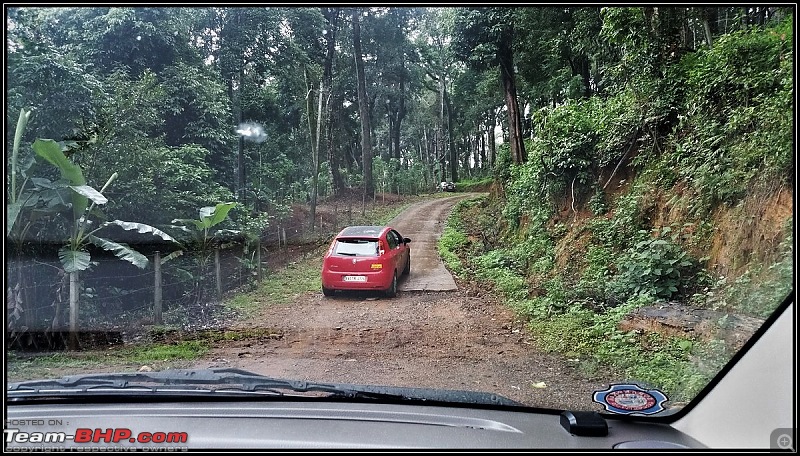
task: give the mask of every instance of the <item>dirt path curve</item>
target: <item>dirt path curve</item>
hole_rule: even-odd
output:
[[[377,294],[344,294],[326,298],[320,292],[306,293],[290,303],[265,305],[261,314],[239,324],[241,328],[270,328],[263,336],[221,343],[195,364],[196,368],[237,367],[273,377],[311,381],[455,389],[493,392],[529,405],[562,409],[599,410],[591,400],[593,392],[607,387],[607,382],[579,370],[577,362],[537,351],[522,322],[516,321],[514,313],[494,296],[466,283],[459,282],[456,290],[431,292],[437,282],[441,262],[435,254],[435,244],[450,210],[463,195],[439,198],[412,207],[394,221],[402,235],[412,238],[412,273],[395,298],[390,299]]]
[[[411,249],[411,257],[412,261],[411,272],[397,288],[401,291],[450,291],[457,290],[457,285],[451,274],[445,267],[437,251],[437,243],[441,235],[448,215],[456,203],[464,199],[481,195],[470,193],[445,198],[421,202],[413,205],[393,219],[388,223],[404,236],[412,238]]]

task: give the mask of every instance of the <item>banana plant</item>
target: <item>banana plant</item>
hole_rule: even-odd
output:
[[[126,230],[157,236],[166,241],[175,242],[173,237],[158,229],[146,224],[117,220],[100,223],[93,222],[90,217],[96,214],[95,208],[109,202],[103,193],[117,177],[117,173],[113,173],[99,192],[87,184],[80,167],[69,160],[58,143],[50,139],[37,139],[32,147],[36,154],[57,168],[61,173],[62,180],[53,184],[55,188],[68,188],[69,205],[73,209],[70,224],[70,235],[65,245],[59,250],[58,254],[65,271],[69,273],[88,269],[91,264],[91,256],[86,247],[91,244],[111,252],[118,258],[143,269],[149,264],[147,258],[143,255],[124,243],[116,242],[98,235],[99,231],[110,226],[116,226]]]
[[[198,244],[201,250],[207,249],[213,242],[222,240],[226,234],[238,234],[238,231],[232,230],[216,230],[212,232],[212,228],[226,220],[231,209],[237,206],[239,203],[231,202],[228,202],[200,208],[198,219],[176,219],[172,220],[172,224],[179,223],[180,225],[171,226],[189,234],[192,241]]]
[[[239,205],[233,201],[199,208],[199,219],[174,219],[172,227],[185,233],[189,244],[193,245],[199,271],[195,278],[196,302],[201,302],[203,298],[203,278],[207,271],[213,247],[218,246],[228,237],[241,234],[235,230],[221,229],[211,230],[216,226],[226,220],[230,211]],[[168,257],[173,256],[183,250],[178,250]],[[164,262],[170,258],[164,258]]]
[[[180,225],[172,225],[169,227],[182,231],[186,238],[185,243],[190,244],[194,247],[194,252],[199,254],[201,271],[204,271],[205,265],[208,261],[212,247],[220,245],[225,240],[230,237],[239,235],[241,231],[225,229],[211,230],[216,226],[226,220],[230,211],[239,205],[233,201],[199,208],[199,219],[176,219],[172,220],[173,224],[177,223]],[[183,252],[181,250],[172,253]]]

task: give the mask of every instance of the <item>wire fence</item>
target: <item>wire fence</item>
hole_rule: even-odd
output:
[[[370,219],[378,203],[386,204],[379,197],[363,204],[347,203],[325,207],[317,211],[313,229],[309,221],[309,214],[302,211],[292,219],[279,220],[263,232],[257,240],[224,243],[206,251],[185,252],[179,256],[167,258],[172,251],[164,246],[139,245],[134,247],[149,260],[144,270],[103,251],[91,251],[91,268],[72,274],[65,272],[56,252],[59,246],[39,246],[34,254],[13,254],[6,260],[7,310],[7,342],[14,349],[53,349],[65,345],[65,335],[76,329],[82,333],[83,342],[89,344],[119,342],[135,336],[152,325],[163,325],[184,330],[215,329],[223,327],[236,313],[222,303],[225,298],[235,293],[252,289],[267,275],[285,266],[291,255],[290,250],[310,251],[328,242],[344,226],[356,224],[371,224]]]

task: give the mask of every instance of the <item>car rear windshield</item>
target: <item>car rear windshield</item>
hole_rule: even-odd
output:
[[[338,239],[334,248],[334,253],[338,254],[354,256],[377,256],[378,252],[379,244],[377,239]]]

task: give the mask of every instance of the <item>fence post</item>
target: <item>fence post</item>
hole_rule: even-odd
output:
[[[337,203],[334,208],[334,214],[333,229],[334,231],[338,229],[338,203]]]
[[[282,237],[283,243],[285,249],[288,250],[288,246],[286,238],[286,234],[285,227],[281,227],[281,233],[280,233]]]
[[[156,250],[153,263],[154,265],[154,325],[160,325],[163,323],[162,316],[162,289],[161,266],[161,259],[160,252]]]
[[[78,330],[78,325],[79,321],[78,317],[79,307],[79,287],[78,272],[77,271],[69,273],[69,280],[70,286],[69,290],[70,310],[70,329],[69,346],[71,350],[75,350],[79,349]]]
[[[218,300],[221,300],[222,296],[222,282],[221,269],[220,252],[220,248],[216,246],[215,251],[215,264],[216,286],[216,291]]]

